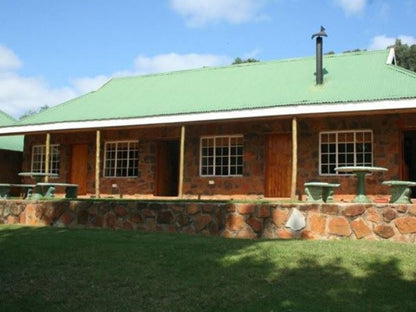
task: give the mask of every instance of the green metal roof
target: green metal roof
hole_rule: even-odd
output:
[[[394,65],[386,65],[389,50],[349,53],[334,55],[325,55],[323,62],[325,76],[323,85],[315,85],[315,57],[253,63],[214,68],[208,68],[132,77],[114,78],[98,90],[74,99],[18,122],[17,125],[30,125],[74,121],[86,121],[110,119],[118,119],[227,111],[297,105],[378,101],[390,99],[416,99],[416,74]]]
[[[0,139],[0,150],[7,150],[23,152],[24,139],[24,136],[18,135],[14,135],[16,136],[1,136]],[[2,111],[0,111],[0,127],[3,126],[7,126],[12,125],[16,123],[16,120]]]

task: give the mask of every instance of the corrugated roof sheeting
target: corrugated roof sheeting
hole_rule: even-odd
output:
[[[18,125],[42,124],[55,122],[81,121],[111,119],[120,119],[155,116],[239,110],[296,105],[374,101],[393,99],[416,98],[416,74],[392,65],[387,65],[388,50],[351,53],[324,56],[323,64],[324,70],[324,84],[317,86],[315,82],[315,58],[313,57],[237,65],[215,68],[209,68],[133,77],[115,78],[96,91],[59,105],[19,122]]]

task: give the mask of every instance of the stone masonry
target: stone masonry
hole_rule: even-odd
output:
[[[43,201],[3,200],[0,204],[0,224],[19,224],[31,226],[43,226],[85,228],[99,228],[123,230],[157,231],[220,236],[228,238],[257,239],[351,239],[386,240],[416,243],[416,205],[368,204],[311,204],[303,203],[289,204],[265,202],[261,203],[237,203],[221,201],[177,201],[95,200],[80,200],[76,201],[60,200]]]

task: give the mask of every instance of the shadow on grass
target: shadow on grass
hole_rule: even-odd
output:
[[[244,311],[415,311],[416,298],[414,269],[404,275],[402,262],[412,258],[415,254],[412,249],[409,257],[380,255],[378,251],[391,247],[400,249],[400,244],[387,244],[367,255],[360,242],[328,242],[318,243],[294,241],[262,241],[228,240],[215,237],[186,236],[173,234],[94,230],[15,227],[0,227],[0,258],[2,262],[0,273],[0,311]],[[354,249],[358,250],[356,256],[343,256]]]
[[[264,281],[268,283],[268,287],[257,287],[252,282],[252,291],[259,290],[256,297],[242,305],[236,306],[234,311],[374,311],[415,311],[416,295],[414,291],[416,284],[415,280],[406,280],[402,275],[397,258],[392,257],[387,260],[379,260],[375,259],[359,269],[363,275],[357,276],[344,266],[342,258],[333,259],[322,264],[315,258],[304,258],[293,267],[284,266],[267,273]],[[256,261],[246,260],[242,264],[235,264],[233,270],[243,270],[256,265]],[[269,270],[273,270],[274,263],[263,262],[263,266],[267,266]]]

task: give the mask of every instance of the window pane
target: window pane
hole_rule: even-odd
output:
[[[32,147],[32,157],[31,172],[45,172],[46,149],[46,145],[36,145]],[[55,144],[51,144],[50,147],[49,168],[49,172],[59,174],[60,160],[60,145]]]
[[[354,131],[336,132],[330,133],[326,132],[320,134],[320,140],[321,144],[320,149],[320,170],[321,174],[337,174],[333,169],[338,166],[372,166],[372,133],[369,129],[362,131]]]
[[[201,153],[200,158],[200,173],[202,176],[213,175],[223,176],[236,175],[242,175],[243,153],[243,136],[221,136],[219,137],[203,137],[200,141],[200,149]]]
[[[138,143],[134,141],[128,142],[107,142],[105,145],[105,159],[104,166],[105,164],[104,172],[105,176],[110,177],[133,177],[138,176],[138,159],[139,155],[138,150]]]

